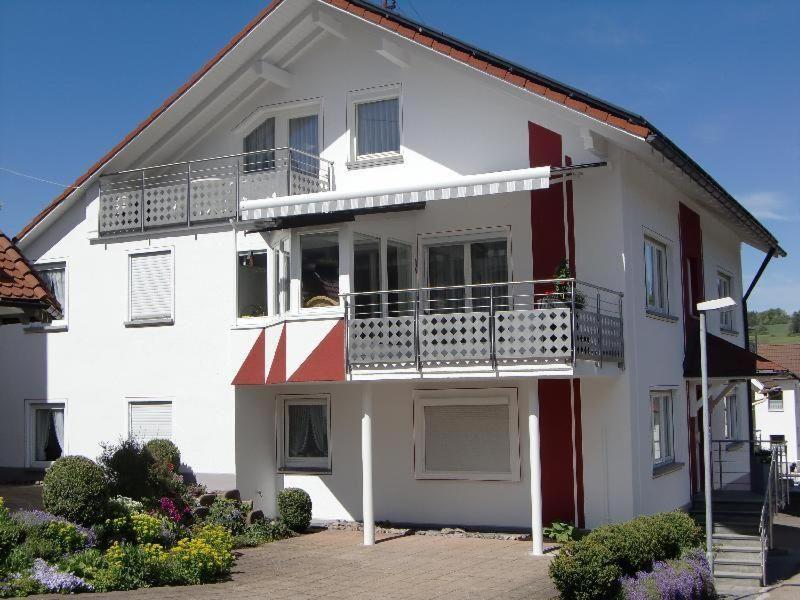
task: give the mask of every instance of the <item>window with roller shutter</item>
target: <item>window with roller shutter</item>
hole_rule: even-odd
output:
[[[129,254],[129,324],[154,323],[171,323],[173,319],[173,257],[171,249],[157,251]]]
[[[137,402],[129,402],[129,436],[143,443],[153,439],[172,439],[172,401],[139,401]]]

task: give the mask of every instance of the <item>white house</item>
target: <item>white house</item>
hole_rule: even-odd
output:
[[[697,301],[720,294],[744,298],[739,246],[746,243],[772,256],[785,254],[773,236],[689,157],[644,118],[360,0],[275,0],[195,76],[19,233],[18,242],[40,269],[58,270],[64,318],[46,326],[10,326],[0,329],[0,462],[10,476],[48,465],[38,452],[48,428],[36,426],[37,410],[63,411],[63,453],[97,456],[101,442],[125,436],[168,436],[180,446],[186,467],[211,488],[235,487],[273,514],[277,489],[296,485],[311,493],[314,519],[366,520],[365,541],[370,542],[372,520],[533,529],[540,544],[541,524],[559,520],[590,526],[686,505],[699,485]],[[711,372],[736,416],[736,436],[749,437],[746,385],[724,386],[754,375],[755,357],[745,350],[745,323],[738,307],[711,317]],[[715,435],[723,435],[722,409],[713,413]]]
[[[800,438],[800,408],[797,403],[800,399],[800,344],[759,344],[758,354],[768,360],[759,362],[759,389],[755,389],[755,396],[753,405],[754,417],[754,429],[757,439],[763,440],[765,448],[770,443],[786,442],[786,455],[789,463],[797,463]]]

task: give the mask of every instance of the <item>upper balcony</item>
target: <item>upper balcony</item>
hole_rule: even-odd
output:
[[[100,177],[99,235],[107,236],[156,230],[164,228],[188,227],[240,219],[240,200],[298,195],[332,190],[332,163],[315,155],[291,148],[276,148],[267,150],[160,165],[106,174]]]
[[[617,292],[571,279],[546,280],[409,289],[343,294],[346,322],[346,353],[347,369],[351,376],[386,371],[422,374],[457,368],[511,372],[544,365],[575,365],[580,361],[593,361],[599,368],[605,363],[617,364],[622,369],[624,359],[622,294]]]

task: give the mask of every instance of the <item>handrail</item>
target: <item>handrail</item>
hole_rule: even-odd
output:
[[[776,495],[778,484],[777,462],[780,452],[778,447],[773,447],[771,451],[770,467],[768,472],[767,483],[764,497],[759,525],[759,533],[761,544],[761,557],[762,585],[766,585],[766,557],[768,550],[772,549],[773,545],[773,531],[774,515],[778,508]]]
[[[346,292],[338,294],[341,298],[363,295],[392,294],[396,294],[425,291],[435,291],[471,288],[478,288],[498,286],[559,284],[572,283],[593,288],[594,289],[616,295],[621,298],[625,296],[623,293],[579,280],[575,278],[557,278],[555,279],[527,280],[474,284],[464,284],[448,286],[443,286],[423,287],[399,289],[377,290],[353,292]]]
[[[100,176],[108,176],[134,173],[147,170],[186,165],[216,160],[235,158],[258,154],[288,150],[325,163],[329,165],[333,165],[333,161],[328,160],[316,155],[288,146],[282,146],[284,147],[270,148],[233,154],[174,162],[112,172],[104,173]]]

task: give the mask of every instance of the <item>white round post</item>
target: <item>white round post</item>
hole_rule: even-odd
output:
[[[543,551],[541,474],[539,415],[539,402],[537,381],[530,387],[528,419],[531,502],[532,555],[542,555]]]
[[[701,310],[699,315],[700,319],[701,380],[702,390],[703,430],[704,493],[705,505],[706,555],[712,574],[714,569],[713,552],[712,485],[711,460],[711,417],[709,405],[709,398],[706,337],[706,312]]]
[[[363,542],[365,546],[372,546],[375,542],[375,528],[373,508],[372,449],[372,384],[364,384],[362,395],[361,443],[362,449],[362,493],[363,515]]]

